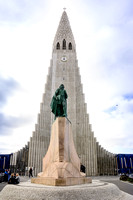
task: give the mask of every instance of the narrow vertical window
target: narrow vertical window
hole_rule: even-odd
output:
[[[63,49],[66,49],[66,40],[64,38],[63,43]]]
[[[68,47],[70,51],[71,49],[72,51],[72,43],[70,42]]]
[[[124,156],[125,168],[127,168],[126,159]]]
[[[56,49],[60,49],[60,43],[58,42],[56,46]]]
[[[121,166],[123,169],[123,159],[121,157]]]
[[[133,168],[132,163],[132,158],[130,158],[130,162],[131,168]]]

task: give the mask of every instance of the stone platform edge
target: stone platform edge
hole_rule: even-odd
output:
[[[59,179],[54,178],[38,177],[37,178],[33,178],[31,179],[31,183],[40,184],[52,186],[66,186],[79,185],[83,184],[92,183],[92,178],[88,177],[78,177],[62,178],[57,178]]]

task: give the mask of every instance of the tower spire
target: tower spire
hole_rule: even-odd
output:
[[[55,36],[53,45],[53,49],[55,49],[55,48],[57,44],[57,43],[62,44],[62,41],[64,40],[67,42],[65,43],[70,43],[70,41],[73,45],[73,51],[75,48],[75,43],[73,34],[71,28],[67,14],[65,10],[67,9],[65,8],[63,8],[64,10],[61,17],[57,31]]]

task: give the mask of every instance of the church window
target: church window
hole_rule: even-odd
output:
[[[72,43],[70,41],[69,45],[68,49],[69,47],[69,50],[72,50]]]
[[[123,159],[121,157],[121,166],[123,169]]]
[[[130,163],[132,169],[133,167],[132,162],[132,158],[130,158]]]
[[[60,49],[60,43],[58,42],[56,46],[56,49]]]
[[[66,40],[64,38],[63,43],[63,49],[66,49]]]
[[[124,156],[125,168],[127,168],[126,158]]]

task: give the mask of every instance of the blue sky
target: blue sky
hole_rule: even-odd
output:
[[[15,0],[0,0],[0,109],[0,153],[8,153],[17,151],[27,143],[34,130],[34,126],[37,120],[37,115],[40,110],[40,104],[44,90],[52,53],[52,46],[54,38],[64,7],[65,7],[68,15],[76,43],[78,63],[80,68],[81,79],[83,84],[83,90],[85,94],[85,100],[87,104],[87,108],[95,137],[100,144],[109,151],[115,153],[133,153],[133,141],[132,137],[133,133],[133,59],[133,0],[100,0],[66,0],[42,0],[34,1],[23,0],[19,1]]]

